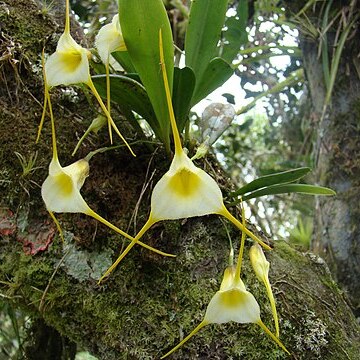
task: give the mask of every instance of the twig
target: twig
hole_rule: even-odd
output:
[[[53,280],[59,268],[69,253],[70,249],[68,249],[58,263],[53,273],[52,274],[46,287],[41,298],[39,306],[39,312],[42,312],[44,307],[45,302],[45,298],[47,294]]]

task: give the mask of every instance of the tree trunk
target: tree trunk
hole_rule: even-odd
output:
[[[228,256],[228,238],[223,223],[215,216],[159,223],[144,237],[144,242],[178,256],[174,259],[161,257],[136,246],[104,283],[99,286],[97,280],[115,258],[125,243],[124,239],[84,215],[66,214],[58,216],[65,233],[65,243],[61,242],[42,202],[39,187],[45,178],[51,157],[51,142],[50,125],[47,119],[39,144],[34,142],[42,110],[43,90],[41,76],[40,57],[44,42],[57,29],[51,14],[45,14],[34,0],[8,0],[0,4],[1,43],[0,132],[1,151],[0,244],[0,294],[31,317],[32,322],[43,321],[62,335],[102,359],[152,359],[160,357],[201,321],[206,305],[219,287]],[[267,256],[271,264],[270,278],[277,302],[281,329],[281,339],[296,359],[357,359],[359,352],[359,327],[342,293],[332,279],[325,263],[317,256],[301,253],[284,242],[276,242]],[[147,147],[135,147],[138,157],[134,158],[125,150],[118,150],[97,155],[91,163],[91,171],[82,191],[86,201],[100,214],[125,230],[130,223],[130,231],[133,235],[147,219],[151,189],[170,164],[161,149],[152,154]],[[255,325],[225,324],[207,326],[171,357],[175,359],[225,359],[229,358],[264,359],[280,359],[288,357]],[[79,137],[95,115],[84,96],[78,91],[77,101],[57,88],[52,95],[58,138],[60,162],[64,165],[73,162],[70,155]],[[260,302],[262,320],[273,330],[271,314],[264,289],[257,281],[245,256],[242,276],[248,288]],[[83,145],[79,157],[107,143],[106,130],[97,137],[92,135]],[[232,186],[215,163],[210,168],[206,162],[205,167],[223,186],[224,194]],[[27,159],[37,152],[36,165],[25,173],[15,152]],[[234,243],[238,243],[239,233],[226,223]],[[48,52],[53,51],[56,42],[55,37],[45,45]],[[51,350],[39,350],[39,358]]]
[[[319,57],[319,39],[302,38],[301,45],[303,51],[305,72],[307,77],[313,108],[312,117],[317,138],[314,150],[315,165],[318,183],[331,188],[338,193],[334,198],[318,198],[316,208],[316,232],[312,247],[313,251],[326,259],[332,272],[340,285],[349,294],[356,317],[360,315],[360,225],[359,221],[360,209],[360,91],[359,29],[354,25],[342,54],[330,105],[324,115],[323,111],[326,91],[321,57]],[[327,34],[330,60],[332,55],[335,35],[330,30]],[[308,18],[315,19],[320,10],[320,6],[313,8],[313,12],[307,14]],[[317,21],[321,22],[318,16]]]

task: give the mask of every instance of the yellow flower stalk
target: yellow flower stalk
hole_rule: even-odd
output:
[[[112,127],[129,149],[132,154],[135,155],[127,142],[118,129],[111,116],[104,104],[92,81],[89,68],[89,58],[91,54],[88,50],[80,46],[72,37],[70,33],[69,0],[66,0],[66,14],[65,29],[58,42],[56,50],[47,60],[45,64],[45,71],[44,82],[46,82],[44,108],[38,132],[37,141],[39,140],[46,112],[46,107],[50,102],[49,89],[59,85],[71,85],[81,83],[86,84],[91,90],[108,119],[109,129]],[[110,130],[110,139],[112,144],[112,135]]]
[[[167,99],[169,113],[174,141],[175,151],[173,159],[169,169],[158,182],[154,187],[151,198],[151,209],[149,218],[143,227],[136,236],[134,241],[132,241],[116,261],[105,273],[100,279],[99,282],[113,271],[120,262],[143,235],[153,224],[159,221],[177,219],[214,214],[218,214],[224,216],[255,241],[262,245],[266,250],[272,249],[249,230],[227,210],[224,204],[221,191],[215,180],[203,170],[195,166],[182,147],[181,142],[174,115],[164,60],[161,31],[160,29],[159,36],[160,62]]]
[[[269,271],[269,267],[270,265],[265,256],[261,248],[258,244],[254,244],[250,249],[249,256],[250,254],[250,260],[255,273],[258,279],[264,283],[270,303],[274,320],[276,333],[276,337],[279,338],[280,331],[279,330],[279,323],[278,318],[275,301],[271,287],[268,275]]]
[[[109,69],[110,65],[114,65],[117,64],[115,60],[111,55],[112,52],[119,51],[126,51],[126,46],[123,38],[119,21],[119,16],[117,13],[113,18],[111,23],[104,25],[99,31],[96,37],[95,42],[95,46],[102,61],[105,66],[106,72],[106,79],[107,101],[107,109],[110,114],[110,105],[111,101],[110,90],[110,80]],[[109,122],[109,132],[111,135],[111,127]]]
[[[81,195],[80,191],[89,172],[89,164],[86,158],[77,161],[66,167],[62,167],[58,159],[56,138],[55,127],[51,103],[47,99],[48,103],[51,121],[53,154],[49,167],[49,174],[42,185],[41,192],[43,200],[50,215],[54,221],[57,227],[61,237],[63,240],[63,234],[60,225],[53,213],[82,213],[92,217],[133,242],[135,239],[109,222],[91,209]],[[173,255],[162,252],[136,240],[136,242],[142,246],[161,255],[168,256],[173,256]]]
[[[246,290],[245,286],[242,280],[237,276],[237,272],[235,266],[231,266],[225,269],[224,276],[219,291],[213,296],[208,305],[203,321],[187,336],[177,345],[167,353],[160,358],[163,359],[173,353],[178,349],[201,329],[205,326],[211,324],[221,324],[233,321],[241,324],[252,323],[259,325],[264,332],[280,347],[287,353],[290,354],[289,352],[276,336],[270,331],[262,321],[260,317],[260,308],[256,300],[252,294]]]

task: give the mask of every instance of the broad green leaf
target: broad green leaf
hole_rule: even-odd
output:
[[[223,34],[223,45],[221,49],[219,56],[225,60],[230,63],[234,60],[238,53],[240,49],[241,45],[246,44],[248,39],[246,28],[248,21],[248,0],[239,0],[236,12],[236,16],[230,17],[227,18],[225,23],[226,29]]]
[[[164,61],[166,66],[170,89],[172,89],[173,77],[173,59],[174,55],[172,34],[170,25],[166,11],[162,0],[119,0],[119,15],[121,27],[125,43],[132,63],[140,77],[143,84],[147,92],[157,118],[160,128],[159,138],[165,145],[168,151],[170,151],[170,121],[162,75],[160,66],[159,43],[159,32],[160,28],[162,32],[164,55]]]
[[[119,105],[125,112],[134,111],[145,119],[149,124],[153,130],[156,136],[160,136],[160,127],[149,99],[144,87],[136,81],[126,76],[110,74],[110,88],[111,100]],[[104,98],[106,98],[106,75],[97,75],[92,77],[94,84],[100,95]]]
[[[188,27],[185,38],[185,60],[186,66],[190,67],[195,73],[197,83],[202,80],[206,69],[211,60],[217,56],[217,47],[220,39],[221,31],[225,21],[225,17],[227,8],[228,0],[193,0],[191,4]]]
[[[136,71],[131,61],[131,59],[127,51],[116,51],[118,52],[113,52],[112,55],[115,59],[123,68],[127,73],[135,73]]]
[[[301,168],[293,169],[260,177],[249,183],[236,191],[229,195],[233,197],[243,195],[252,191],[278,184],[290,183],[300,179],[306,175],[311,169],[307,167],[303,167]]]
[[[233,73],[233,70],[229,64],[224,60],[220,58],[214,58],[208,65],[205,70],[204,74],[200,81],[196,80],[197,81],[194,93],[192,98],[191,105],[193,106],[208,95],[213,91],[222,85],[230,78]]]
[[[173,94],[172,98],[175,117],[177,124],[179,132],[182,132],[188,118],[189,113],[191,105],[191,100],[193,92],[195,85],[195,76],[193,72],[190,68],[186,67],[181,69],[176,67],[174,70],[174,77]]]
[[[266,195],[272,195],[288,193],[299,193],[311,195],[336,195],[335,191],[331,189],[324,187],[312,185],[304,184],[278,184],[280,185],[275,185],[264,188],[254,191],[249,194],[242,197],[243,202],[244,201],[254,198],[260,197]]]

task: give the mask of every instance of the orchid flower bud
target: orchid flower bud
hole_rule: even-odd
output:
[[[88,128],[78,142],[72,154],[72,156],[74,156],[82,143],[87,136],[88,136],[90,132],[97,134],[100,129],[106,124],[107,120],[103,115],[98,115],[91,123]]]
[[[272,311],[276,332],[276,337],[279,338],[279,323],[278,318],[275,301],[273,294],[268,276],[270,263],[267,260],[262,249],[258,244],[254,244],[250,249],[249,256],[250,254],[250,260],[255,273],[258,279],[263,282],[266,288]]]

